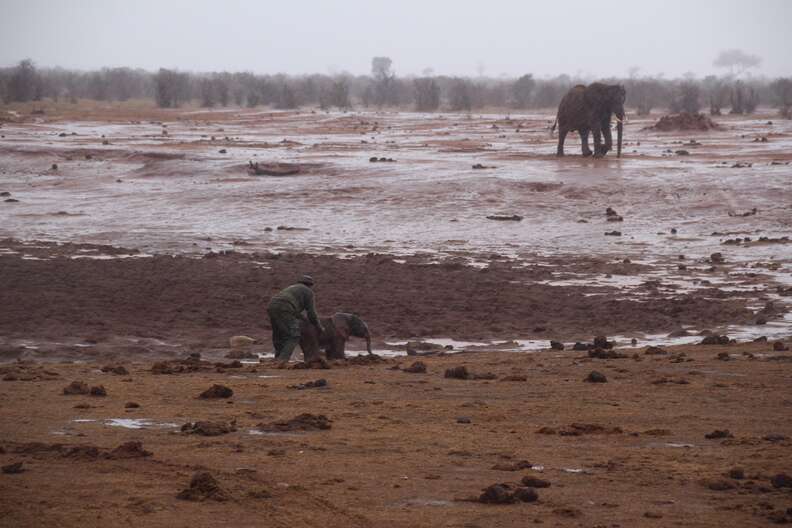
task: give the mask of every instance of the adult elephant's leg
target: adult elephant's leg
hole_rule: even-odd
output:
[[[601,125],[603,130],[603,133],[605,140],[603,155],[604,154],[612,149],[612,135],[610,125],[610,116],[608,119],[603,121]]]
[[[592,152],[589,146],[589,142],[588,142],[590,130],[588,129],[583,129],[579,132],[581,137],[582,155],[585,157],[591,156]]]
[[[591,131],[593,135],[594,141],[594,157],[601,157],[603,154],[603,150],[600,124],[596,122]]]
[[[564,128],[559,127],[559,132],[557,152],[558,157],[564,156],[564,144],[565,140],[568,130]]]

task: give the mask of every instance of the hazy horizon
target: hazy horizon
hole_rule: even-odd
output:
[[[792,75],[788,51],[792,46],[792,32],[785,26],[792,17],[792,1],[765,0],[749,6],[736,1],[660,2],[610,1],[597,10],[592,3],[575,0],[549,5],[513,0],[493,0],[484,7],[443,0],[428,2],[405,0],[392,7],[382,0],[347,0],[336,3],[295,0],[286,5],[237,0],[219,4],[205,0],[157,2],[142,0],[131,5],[117,1],[85,0],[78,3],[61,0],[0,0],[4,15],[0,22],[0,66],[11,66],[28,57],[39,66],[86,70],[121,66],[154,70],[163,67],[195,72],[226,71],[297,74],[349,72],[354,75],[369,74],[372,56],[390,56],[396,75],[419,75],[427,69],[438,75],[513,77],[528,73],[543,77],[565,74],[589,78],[617,76],[628,77],[631,68],[639,67],[638,74],[679,77],[691,72],[697,77],[727,73],[711,64],[720,50],[736,48],[761,57],[762,63],[750,74],[771,77]]]

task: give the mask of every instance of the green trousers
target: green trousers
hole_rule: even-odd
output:
[[[289,308],[273,304],[268,307],[268,313],[272,328],[272,339],[275,350],[275,357],[280,361],[287,361],[290,359],[294,349],[299,342],[301,337],[300,326],[300,318],[293,313]]]

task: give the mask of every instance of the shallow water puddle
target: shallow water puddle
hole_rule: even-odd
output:
[[[299,433],[293,432],[268,431],[263,431],[259,429],[249,429],[247,434],[258,436],[288,436],[297,434]]]
[[[650,448],[692,448],[697,447],[693,444],[688,443],[666,442],[652,442],[645,445],[645,447]]]
[[[114,419],[109,419],[105,420],[104,424],[113,427],[120,427],[130,429],[157,428],[173,428],[178,427],[179,424],[167,422],[154,422],[153,420],[145,418],[136,419],[120,418],[116,418]]]

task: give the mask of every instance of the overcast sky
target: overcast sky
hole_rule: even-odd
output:
[[[251,71],[261,73],[322,73],[346,71],[356,74],[369,73],[372,56],[389,56],[398,75],[419,74],[428,67],[438,74],[496,76],[582,74],[588,77],[626,76],[630,67],[639,66],[641,74],[664,74],[671,78],[693,71],[698,77],[720,71],[711,64],[718,51],[735,47],[764,59],[756,74],[775,76],[792,74],[792,0],[540,0],[223,0],[0,0],[0,65],[7,66],[29,57],[39,65],[84,69],[119,66],[139,67],[151,70],[164,67],[195,71]]]

